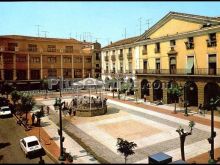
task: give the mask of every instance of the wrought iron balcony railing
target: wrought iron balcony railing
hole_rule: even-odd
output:
[[[207,42],[207,47],[216,47],[217,45],[217,41],[215,40],[206,40]]]
[[[171,69],[173,70],[169,69],[136,69],[136,74],[160,74],[164,75],[166,74],[183,75],[213,75],[220,76],[220,68],[215,68],[217,69],[211,68],[200,68],[198,69],[193,69],[195,70],[187,69]]]

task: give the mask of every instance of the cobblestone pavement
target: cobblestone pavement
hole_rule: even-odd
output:
[[[180,147],[178,133],[175,131],[180,125],[187,130],[188,128],[188,120],[180,119],[170,116],[159,113],[147,111],[143,108],[139,110],[136,106],[135,110],[134,107],[124,104],[119,104],[115,102],[109,100],[108,104],[112,107],[119,109],[117,113],[112,113],[112,111],[108,111],[106,115],[100,117],[86,118],[89,120],[85,122],[85,119],[77,117],[71,118],[67,116],[63,121],[63,126],[65,131],[73,138],[78,142],[84,146],[88,151],[96,157],[102,158],[104,162],[115,163],[124,163],[124,158],[118,153],[113,149],[116,144],[114,139],[113,141],[106,132],[101,129],[102,133],[97,127],[104,124],[114,123],[117,117],[123,124],[123,120],[129,121],[129,119],[134,119],[141,122],[145,121],[149,123],[157,123],[168,130],[170,134],[170,138],[163,138],[168,135],[159,133],[157,138],[157,134],[153,135],[155,139],[150,139],[156,143],[151,142],[150,141],[148,145],[143,143],[147,143],[146,138],[142,137],[143,146],[138,147],[135,151],[135,155],[128,157],[128,163],[147,163],[146,156],[159,152],[163,152],[168,153],[173,156],[173,160],[177,160],[180,159]],[[186,138],[185,146],[186,158],[191,158],[205,152],[209,151],[209,145],[206,139],[210,136],[209,131],[209,127],[205,126],[196,123],[196,126],[193,131],[192,135]],[[54,122],[58,124],[58,114],[53,111],[49,118]],[[96,136],[101,135],[106,135],[106,139],[102,136],[103,141]],[[43,104],[51,105],[50,101],[48,101]],[[216,140],[220,138],[217,136]],[[201,144],[203,146],[201,149]]]

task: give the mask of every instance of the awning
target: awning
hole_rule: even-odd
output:
[[[194,57],[192,56],[190,57],[188,57],[187,60],[187,69],[190,70],[191,70],[194,64]]]
[[[209,63],[216,63],[216,55],[210,55],[209,58]]]
[[[171,65],[176,64],[176,59],[174,58],[170,58],[170,63]]]

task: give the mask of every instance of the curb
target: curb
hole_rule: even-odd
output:
[[[55,158],[55,157],[51,152],[46,149],[45,144],[43,147],[47,155],[54,163],[59,164],[61,163],[56,159],[58,158]]]

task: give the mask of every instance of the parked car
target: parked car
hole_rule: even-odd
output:
[[[24,152],[26,157],[27,157],[34,154],[38,154],[38,153],[43,151],[43,149],[37,137],[35,136],[30,136],[26,137],[22,139],[20,139],[20,146],[21,148]]]
[[[10,108],[8,107],[10,106],[4,106],[0,107],[0,115],[1,117],[6,116],[12,116],[12,113]]]

